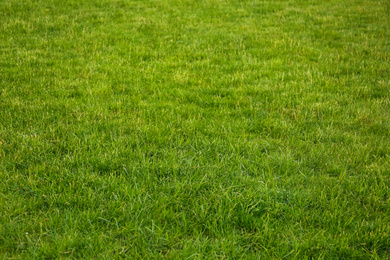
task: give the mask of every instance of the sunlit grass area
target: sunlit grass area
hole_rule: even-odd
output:
[[[1,0],[0,5],[0,256],[4,259],[121,259],[157,258],[180,259],[384,259],[390,256],[390,4],[387,0],[276,1],[256,0],[158,0],[154,1],[114,0]]]

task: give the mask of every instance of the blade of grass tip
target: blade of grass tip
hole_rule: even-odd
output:
[[[299,169],[299,173],[305,177],[307,179],[309,178],[300,170]]]
[[[293,250],[281,258],[283,259],[292,254],[295,250],[294,248]]]

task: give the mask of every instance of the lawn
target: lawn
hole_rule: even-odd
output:
[[[390,254],[390,2],[385,0],[68,0],[0,0],[0,259],[164,259],[387,259]]]

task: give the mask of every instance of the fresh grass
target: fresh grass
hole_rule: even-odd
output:
[[[388,258],[390,253],[390,3],[386,0],[277,1],[257,0],[160,0],[154,1],[116,0],[1,0],[0,6],[0,256],[5,259],[50,259],[63,258],[104,259],[134,258],[205,259],[221,258],[234,259],[336,259]]]

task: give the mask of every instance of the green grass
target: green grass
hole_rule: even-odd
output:
[[[155,1],[117,0],[1,0],[0,5],[0,256],[4,259],[54,259],[61,258],[104,259],[136,258],[203,259],[225,258],[230,259],[386,259],[390,254],[390,3],[386,0],[277,1],[257,0],[159,0]]]

